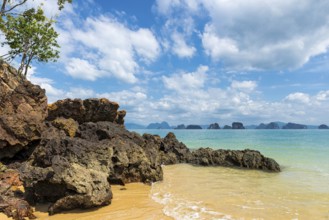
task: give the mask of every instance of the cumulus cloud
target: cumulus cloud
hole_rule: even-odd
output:
[[[143,63],[147,64],[156,60],[160,53],[160,46],[154,34],[148,29],[142,28],[136,29],[131,29],[122,23],[113,18],[102,15],[98,17],[90,17],[83,21],[81,27],[74,26],[73,24],[68,22],[67,27],[62,27],[59,29],[64,38],[60,38],[61,45],[64,50],[64,57],[70,57],[70,59],[62,59],[66,66],[67,73],[74,77],[89,80],[95,80],[104,77],[114,77],[122,81],[129,83],[133,83],[137,82],[136,75]],[[75,50],[71,47],[73,43]]]
[[[179,19],[183,16],[190,18],[195,15],[197,11],[201,14],[207,14],[209,21],[205,24],[201,35],[201,39],[204,51],[214,62],[223,62],[227,68],[241,70],[288,70],[300,67],[309,61],[312,57],[326,52],[329,45],[329,27],[328,18],[329,2],[325,1],[314,3],[314,1],[306,0],[301,2],[296,0],[289,1],[281,0],[275,1],[265,0],[253,0],[249,1],[239,0],[234,1],[220,0],[176,0],[171,2],[163,0],[157,0],[156,5],[159,12],[168,16]]]
[[[177,55],[177,56],[182,58],[186,57],[188,58],[193,57],[193,56],[196,51],[195,47],[191,46],[188,46],[187,43],[186,43],[183,35],[178,33],[173,33],[172,37],[171,35],[173,42],[173,53]]]
[[[305,104],[309,104],[310,102],[310,96],[307,94],[299,92],[295,93],[293,93],[288,95],[285,99],[286,101],[297,102]]]
[[[199,89],[203,87],[205,82],[207,79],[206,71],[207,72],[209,67],[205,66],[199,66],[197,70],[195,72],[187,73],[182,73],[174,74],[171,76],[163,76],[162,79],[164,84],[167,89],[174,90],[174,91],[182,93],[191,92],[191,90]]]

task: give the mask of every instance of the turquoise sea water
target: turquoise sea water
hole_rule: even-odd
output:
[[[174,132],[177,138],[192,149],[203,147],[211,147],[215,149],[256,149],[268,157],[274,158],[282,167],[282,172],[278,174],[269,173],[258,171],[252,171],[224,168],[204,168],[182,165],[168,166],[164,168],[164,181],[153,185],[151,195],[154,200],[164,205],[163,213],[176,219],[329,219],[329,130],[134,130],[139,133],[159,134],[162,138],[169,132]]]

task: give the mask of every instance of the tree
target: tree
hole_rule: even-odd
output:
[[[15,9],[15,8],[24,4],[28,1],[26,0],[19,0],[21,1],[15,0],[2,0],[2,3],[0,12],[0,16],[2,17],[8,13],[9,13]],[[57,2],[59,9],[59,10],[63,9],[66,2],[71,3],[72,3],[72,0],[58,0]]]
[[[18,56],[20,56],[20,65],[18,69],[19,76],[23,73],[25,77],[32,60],[36,60],[40,62],[56,61],[59,57],[59,51],[56,49],[60,47],[55,39],[59,36],[52,26],[55,20],[48,19],[44,14],[41,8],[36,9],[32,8],[23,12],[23,14],[17,16],[7,15],[6,22],[0,23],[0,28],[5,35],[6,40],[7,41],[1,44],[7,44],[11,49],[7,55],[7,59],[14,59]]]

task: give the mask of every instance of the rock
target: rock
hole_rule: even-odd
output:
[[[222,128],[225,129],[232,129],[232,127],[228,125],[226,125]]]
[[[174,129],[186,129],[185,125],[183,124],[179,124],[181,125],[176,125],[178,126]]]
[[[201,129],[203,128],[199,125],[189,125],[185,128],[188,129]]]
[[[241,150],[214,150],[210,148],[201,148],[192,152],[192,158],[190,162],[195,165],[210,166],[217,166],[238,167],[252,169],[258,169],[268,171],[279,172],[280,168],[279,164],[273,159],[264,157],[259,151],[250,150],[248,149],[240,151]]]
[[[26,218],[33,219],[35,218],[32,207],[28,203],[28,202],[23,199],[23,192],[17,188],[22,185],[19,176],[19,172],[16,170],[6,169],[4,172],[0,172],[0,212],[2,212],[11,218],[18,220],[22,220]]]
[[[60,117],[61,118],[56,118],[56,119],[52,121],[53,126],[64,131],[65,131],[66,135],[71,136],[69,137],[73,137],[75,136],[78,129],[79,124],[74,120],[71,118],[67,119]]]
[[[232,129],[245,129],[242,123],[240,122],[233,122],[232,125]]]
[[[293,123],[288,122],[290,123],[288,123],[281,128],[284,129],[307,129],[307,126],[305,125]]]
[[[85,122],[90,122],[107,121],[119,124],[123,124],[124,121],[125,111],[118,111],[119,105],[104,98],[100,99],[88,99],[84,100],[78,99],[73,99],[75,100],[70,99],[60,100],[48,106],[48,115],[47,120],[52,121],[59,117],[75,119],[74,120],[81,124]]]
[[[324,124],[321,125],[317,128],[320,129],[329,129],[329,126],[328,126]]]
[[[146,129],[171,129],[170,125],[166,122],[164,121],[160,123],[152,123],[147,126]]]
[[[25,79],[19,77],[14,69],[4,62],[0,60],[0,159],[5,158],[10,158],[23,149],[29,147],[29,143],[40,139],[41,133],[44,128],[44,120],[47,115],[47,99],[45,95],[45,91],[38,86],[32,84]]]
[[[136,133],[127,131],[123,127],[113,123],[112,122],[87,122],[80,125],[77,133],[73,138],[66,135],[64,131],[49,124],[47,129],[44,133],[41,141],[28,162],[21,167],[21,178],[23,179],[28,201],[32,203],[39,202],[51,202],[52,204],[48,213],[53,214],[65,210],[77,208],[87,208],[110,204],[112,197],[110,182],[124,183],[135,182],[143,182],[148,183],[162,180],[163,176],[159,151],[161,140],[155,144],[150,143],[146,144],[144,139]]]
[[[7,169],[5,172],[0,172],[0,180],[2,184],[7,184],[11,186],[22,186],[23,183],[20,180],[19,176],[19,172],[16,170]]]
[[[278,123],[274,122],[272,122],[268,124],[261,123],[258,127],[257,125],[256,129],[280,129],[280,125],[279,127]]]
[[[209,129],[220,129],[220,127],[218,123],[212,123],[214,124],[210,124],[208,128]]]

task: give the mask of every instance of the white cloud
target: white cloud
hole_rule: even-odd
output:
[[[203,87],[205,82],[207,78],[206,72],[208,71],[208,67],[206,66],[199,66],[197,70],[195,72],[187,73],[181,73],[175,74],[169,77],[165,76],[162,77],[163,82],[166,88],[178,92],[184,93],[188,92],[188,94],[192,90],[199,89]]]
[[[94,81],[95,80],[103,75],[101,71],[94,65],[88,62],[90,61],[86,60],[85,60],[77,58],[73,58],[69,59],[65,67],[68,74],[75,78],[79,78],[83,79],[90,80]]]
[[[74,77],[90,80],[95,80],[104,77],[114,77],[122,81],[129,83],[133,83],[137,82],[136,75],[141,66],[141,62],[147,64],[156,60],[160,53],[160,47],[158,42],[153,33],[148,29],[141,29],[133,30],[111,17],[101,16],[96,18],[88,17],[83,23],[82,27],[72,27],[72,23],[68,23],[68,28],[63,27],[60,30],[64,37],[59,40],[64,51],[65,57],[71,57],[71,59],[63,59],[69,74]],[[91,75],[89,76],[85,75],[88,71]],[[80,63],[82,66],[73,66]],[[72,45],[74,45],[74,51]]]
[[[315,3],[311,0],[298,1],[294,0],[289,1],[281,0],[274,1],[268,0],[252,0],[248,1],[242,0],[231,1],[223,0],[180,0],[174,1],[158,0],[156,4],[158,11],[167,16],[172,20],[176,19],[181,20],[198,15],[203,17],[208,16],[209,20],[205,26],[201,38],[202,43],[205,53],[215,61],[224,63],[227,68],[238,70],[288,70],[300,67],[306,63],[313,57],[328,51],[329,43],[329,26],[328,19],[329,1],[323,1]]]
[[[234,81],[236,80],[232,81],[231,86],[232,89],[237,90],[247,91],[251,91],[255,90],[256,86],[257,88],[257,83],[254,81]]]
[[[183,58],[185,57],[190,58],[194,55],[196,51],[195,47],[191,46],[188,46],[187,43],[186,43],[183,35],[176,32],[172,34],[173,45],[172,47],[173,53],[177,55],[178,57]]]
[[[309,95],[304,93],[298,92],[297,93],[293,93],[288,95],[289,96],[286,96],[285,100],[288,101],[296,102],[298,103],[309,104],[311,100]]]

